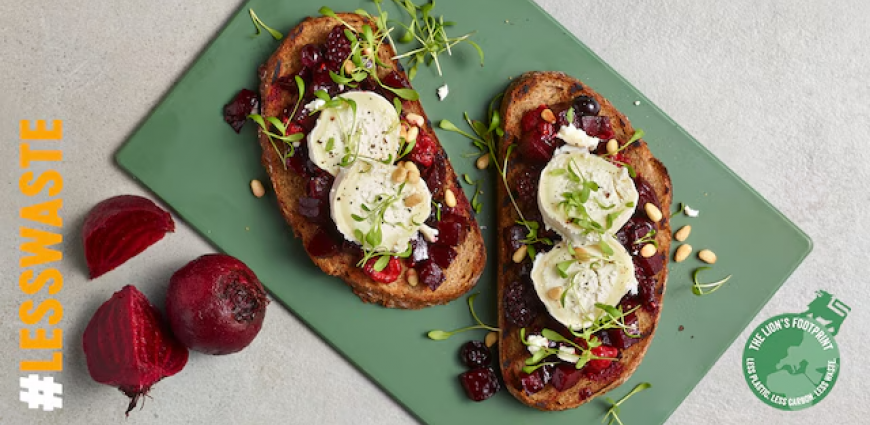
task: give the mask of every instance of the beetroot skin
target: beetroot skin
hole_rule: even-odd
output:
[[[179,340],[190,349],[209,354],[219,355],[237,352],[248,346],[260,331],[268,301],[265,290],[253,271],[237,258],[223,254],[209,254],[196,259],[180,269],[171,277],[166,302],[167,313],[172,330]]]
[[[127,285],[100,306],[88,324],[83,335],[83,346],[90,375],[97,382],[117,387],[131,399],[127,409],[127,415],[136,406],[140,397],[147,394],[152,385],[164,378],[179,373],[187,363],[189,351],[173,337],[167,325],[162,319],[158,310],[152,306],[146,297],[133,286]]]
[[[133,195],[120,195],[105,200],[99,203],[89,212],[83,227],[84,251],[91,279],[96,278],[124,263],[164,237],[166,233],[174,231],[175,226],[170,214],[148,199]]]

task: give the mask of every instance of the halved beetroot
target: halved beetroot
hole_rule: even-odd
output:
[[[100,202],[89,212],[83,227],[84,251],[91,279],[96,278],[114,269],[161,239],[166,233],[175,231],[175,224],[170,214],[148,199],[133,195],[119,195]]]

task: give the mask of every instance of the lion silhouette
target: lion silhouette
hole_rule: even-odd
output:
[[[824,326],[833,337],[837,334],[841,325],[851,310],[849,306],[837,299],[831,294],[823,290],[816,291],[816,297],[808,306],[808,310],[801,314],[810,318],[814,319]]]

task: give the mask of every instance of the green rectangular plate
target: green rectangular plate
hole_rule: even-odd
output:
[[[252,6],[271,27],[286,31],[307,16],[316,15],[320,4],[313,2],[251,0],[235,16],[116,155],[117,162],[172,207],[176,213],[218,248],[249,263],[275,297],[417,417],[428,423],[468,423],[472,417],[492,423],[530,423],[545,420],[550,424],[599,423],[604,412],[604,402],[596,401],[567,412],[543,413],[516,402],[505,390],[483,404],[467,401],[456,378],[464,369],[457,359],[457,349],[465,340],[484,337],[481,331],[434,343],[423,336],[431,329],[455,329],[472,323],[464,300],[419,311],[391,310],[361,303],[340,280],[323,275],[308,259],[279,214],[274,197],[253,198],[248,185],[251,179],[269,180],[260,165],[260,152],[251,123],[238,136],[222,120],[222,108],[241,87],[257,88],[256,69],[279,44],[266,34],[256,37],[247,9]],[[691,293],[691,270],[701,265],[695,258],[672,266],[661,322],[646,358],[631,380],[610,395],[618,398],[639,382],[648,381],[655,386],[623,405],[621,418],[628,424],[662,424],[810,251],[812,242],[805,235],[605,63],[532,2],[525,0],[440,0],[435,11],[457,22],[453,35],[477,30],[474,38],[486,52],[486,67],[480,68],[474,49],[461,45],[444,64],[444,78],[431,69],[421,69],[414,84],[430,117],[461,123],[463,110],[480,117],[489,99],[506,87],[511,77],[532,70],[561,70],[577,77],[608,98],[629,117],[636,128],[644,128],[651,150],[667,165],[675,185],[675,202],[685,202],[701,211],[700,218],[674,217],[675,228],[691,222],[693,246],[714,248],[720,260],[706,276],[712,279],[733,273],[732,281],[714,295],[698,298]],[[494,227],[493,176],[476,170],[467,154],[475,151],[466,139],[439,130],[439,135],[459,173],[485,177],[485,209],[479,217],[491,259],[477,287],[481,294],[476,303],[484,321],[495,323]],[[375,11],[370,1],[330,0],[328,6],[340,12],[360,8]],[[451,93],[443,103],[436,100],[435,89],[447,81]],[[401,16],[388,0],[391,17]]]

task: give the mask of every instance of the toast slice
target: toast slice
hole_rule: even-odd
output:
[[[563,410],[577,407],[607,392],[625,382],[640,364],[652,339],[660,315],[667,276],[667,260],[671,239],[669,216],[672,198],[670,178],[663,164],[653,157],[645,142],[641,138],[621,152],[626,160],[654,191],[664,218],[659,222],[655,238],[658,244],[657,255],[663,255],[663,265],[648,290],[646,305],[636,311],[641,340],[619,352],[618,359],[600,374],[583,374],[577,384],[560,392],[552,385],[546,385],[538,392],[530,393],[523,388],[521,378],[527,375],[521,370],[530,354],[520,337],[519,327],[506,318],[507,310],[516,306],[507,304],[516,298],[514,293],[508,297],[508,285],[530,285],[530,279],[523,280],[520,275],[523,265],[513,264],[505,230],[500,234],[498,258],[499,264],[508,265],[500,269],[498,284],[499,314],[499,325],[502,331],[499,347],[500,366],[506,386],[513,396],[525,404],[541,410]],[[628,119],[607,100],[578,80],[560,72],[530,72],[516,79],[505,92],[501,105],[501,114],[504,130],[499,149],[502,159],[510,146],[521,143],[521,121],[524,114],[542,104],[551,105],[567,103],[579,96],[592,96],[600,106],[599,116],[607,116],[620,147],[626,144],[635,132]],[[526,328],[531,330],[544,328],[561,329],[561,334],[570,336],[561,324],[551,319],[546,309],[542,306],[533,289],[529,309],[535,317]],[[498,186],[498,200],[500,208],[498,221],[500,230],[508,229],[516,223],[518,216],[504,187]],[[520,166],[508,165],[507,182],[517,182]],[[644,214],[643,205],[639,205],[640,214]],[[599,153],[603,149],[605,140],[599,146]],[[517,153],[511,159],[516,165]]]
[[[343,279],[364,302],[377,303],[393,308],[414,309],[446,303],[469,291],[477,282],[485,263],[485,250],[479,227],[454,171],[444,152],[419,101],[403,100],[402,105],[403,116],[413,113],[424,118],[419,132],[428,134],[435,144],[435,159],[433,167],[437,167],[440,178],[431,180],[438,186],[428,185],[434,202],[441,204],[441,213],[464,219],[464,232],[461,243],[455,247],[456,257],[443,271],[444,281],[435,291],[415,279],[408,283],[408,262],[402,261],[402,271],[397,280],[387,284],[377,282],[356,265],[361,257],[359,250],[347,249],[348,242],[336,253],[324,256],[311,256],[312,261],[326,273]],[[293,108],[299,95],[294,84],[290,90],[281,81],[291,81],[302,70],[301,51],[305,45],[325,43],[331,30],[341,24],[340,20],[359,31],[366,25],[377,29],[376,23],[370,17],[349,13],[338,13],[335,17],[309,17],[290,31],[278,49],[259,69],[261,104],[261,115],[265,117],[280,116],[284,110]],[[305,196],[308,180],[285,165],[274,149],[269,138],[260,128],[259,141],[262,148],[262,163],[269,175],[282,214],[291,227],[296,237],[301,239],[310,256],[310,245],[320,226],[299,213],[299,199]],[[384,42],[376,54],[387,66],[377,66],[377,72],[381,81],[394,70],[405,82],[407,78],[401,65],[393,59],[395,52],[390,43]],[[444,201],[446,190],[452,191],[456,199],[456,207],[448,208]],[[309,91],[303,100],[302,105],[313,99]],[[424,179],[428,175],[437,171],[423,170]],[[310,79],[305,86],[311,87]]]

